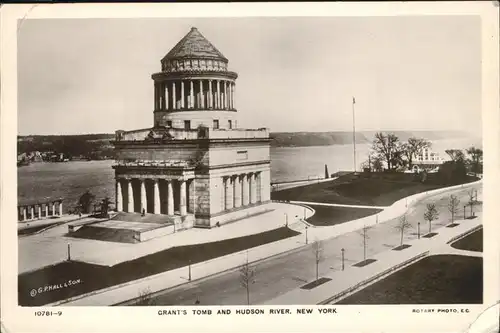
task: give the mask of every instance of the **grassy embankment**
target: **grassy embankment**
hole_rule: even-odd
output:
[[[483,299],[483,258],[466,256],[448,255],[437,255],[425,258],[356,293],[342,300],[336,304],[481,304]]]
[[[414,174],[396,173],[376,173],[366,174],[362,173],[358,175],[349,174],[332,181],[313,184],[272,192],[271,198],[275,200],[288,201],[298,201],[324,203],[352,205],[381,206],[388,206],[405,197],[419,193],[445,187],[450,185],[441,182],[437,174],[429,174],[427,181],[423,183],[415,179]],[[317,213],[307,220],[311,223],[320,226],[333,225],[375,214],[381,211],[377,209],[355,208],[335,207],[311,205]],[[468,177],[466,182],[471,182],[477,180],[473,177]]]

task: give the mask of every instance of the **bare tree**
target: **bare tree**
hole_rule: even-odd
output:
[[[321,241],[315,240],[312,245],[312,250],[314,255],[316,270],[316,280],[318,280],[319,276],[319,264],[324,258],[324,249],[323,245]]]
[[[439,213],[436,208],[435,204],[427,204],[426,209],[427,209],[425,213],[424,214],[424,219],[429,222],[429,233],[431,233],[431,225],[434,220],[438,219],[439,215]]]
[[[451,214],[451,222],[454,223],[454,218],[457,213],[458,213],[459,209],[460,201],[458,197],[454,195],[450,195],[450,200],[448,205],[448,209]]]
[[[366,256],[367,242],[370,238],[368,234],[368,231],[372,228],[366,225],[361,229],[360,234],[362,238],[363,244],[363,260],[366,260]]]
[[[411,169],[412,165],[413,157],[414,157],[421,153],[424,148],[430,148],[432,144],[428,141],[422,138],[410,137],[407,142],[402,145],[403,156],[404,155],[405,156],[408,163],[408,168]]]
[[[149,287],[144,289],[139,292],[139,296],[137,302],[136,301],[135,305],[143,306],[147,306],[156,305],[156,301],[152,298],[151,292],[149,288]]]
[[[467,193],[468,195],[468,200],[467,205],[471,206],[470,207],[470,215],[473,216],[473,207],[477,202],[477,191],[476,191],[473,189],[472,189]]]
[[[390,133],[386,135],[381,132],[377,132],[373,141],[372,145],[372,149],[376,154],[377,156],[385,161],[387,165],[387,169],[390,170],[393,168],[393,163],[395,162],[395,158],[400,152],[400,148],[399,141],[398,137],[394,134]]]
[[[409,222],[407,218],[406,213],[399,218],[398,224],[395,228],[401,233],[400,244],[401,245],[403,245],[403,239],[405,230],[411,227],[412,226]]]
[[[448,154],[452,161],[463,161],[465,160],[465,156],[462,150],[458,149],[449,149],[444,151],[446,152],[444,153]]]
[[[250,266],[249,262],[248,261],[248,252],[247,255],[246,262],[239,268],[240,276],[240,282],[242,286],[246,289],[247,299],[247,305],[250,305],[250,285],[254,283],[255,283],[254,277],[255,277],[256,272],[255,267]]]

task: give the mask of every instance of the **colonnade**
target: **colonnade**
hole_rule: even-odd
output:
[[[223,198],[224,196],[224,209],[227,210],[241,207],[261,202],[262,195],[261,172],[253,172],[251,173],[247,173],[223,177],[224,191]]]
[[[63,211],[62,200],[56,200],[58,201],[45,202],[29,205],[18,205],[18,221],[24,221],[45,218],[52,216],[63,216]]]
[[[139,192],[135,195],[135,190],[131,179],[116,179],[116,211],[137,212],[142,213],[143,211],[155,214],[175,215],[175,206],[178,206],[180,215],[185,216],[188,212],[188,196],[187,189],[188,185],[192,180],[179,179],[174,181],[179,184],[178,188],[178,192],[175,196],[174,191],[178,187],[173,184],[174,180],[168,180],[155,178],[151,179],[139,178]],[[162,202],[160,183],[166,182],[166,201],[165,194]],[[152,183],[152,195],[148,199],[146,188],[146,182]],[[139,198],[138,212],[136,210],[135,197]],[[148,210],[148,206],[152,206],[152,210]]]
[[[224,80],[200,79],[196,80],[190,79],[185,80],[172,80],[161,82],[155,82],[155,110],[169,110],[167,111],[198,109],[232,110],[235,108],[234,103],[235,85],[234,81]]]

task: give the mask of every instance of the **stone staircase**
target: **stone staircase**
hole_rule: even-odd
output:
[[[130,222],[151,223],[158,224],[172,224],[177,221],[180,221],[181,217],[179,216],[171,216],[156,214],[146,214],[143,216],[139,213],[120,212],[110,220],[115,220],[119,221]]]

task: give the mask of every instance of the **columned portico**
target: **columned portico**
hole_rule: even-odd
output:
[[[242,192],[241,185],[241,181],[240,176],[234,176],[233,181],[233,188],[234,204],[234,208],[239,208],[241,205],[241,196]]]

